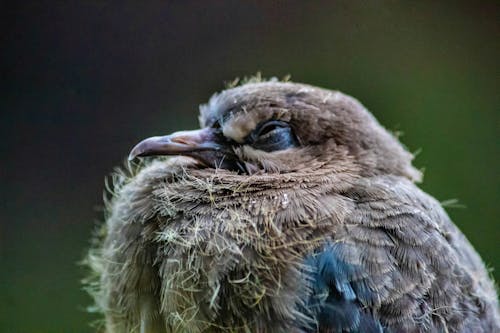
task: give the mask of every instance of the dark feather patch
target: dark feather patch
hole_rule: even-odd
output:
[[[316,320],[316,330],[320,332],[369,332],[378,333],[384,331],[379,321],[364,310],[357,293],[363,293],[363,299],[369,299],[374,297],[364,283],[364,279],[355,279],[363,275],[362,267],[345,262],[341,258],[343,244],[335,243],[326,246],[306,259],[306,263],[311,269],[311,285],[312,293],[308,302],[309,312],[311,312]]]

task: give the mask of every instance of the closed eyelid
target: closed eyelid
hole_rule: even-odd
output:
[[[289,127],[289,124],[285,122],[278,120],[272,119],[259,123],[261,124],[257,125],[255,129],[247,136],[246,141],[250,141],[258,139],[260,136],[265,135],[270,132],[279,127],[284,128]]]
[[[260,125],[245,139],[245,143],[252,146],[257,149],[269,152],[282,150],[299,146],[299,141],[295,135],[292,128],[285,122],[275,120],[271,120]]]

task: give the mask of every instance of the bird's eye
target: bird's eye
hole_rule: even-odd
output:
[[[256,129],[249,137],[249,142],[254,148],[268,152],[282,150],[298,146],[298,142],[293,132],[288,123],[275,120],[271,120],[260,125]]]

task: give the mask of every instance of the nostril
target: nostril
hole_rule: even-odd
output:
[[[198,146],[211,140],[207,135],[206,131],[202,129],[203,130],[181,131],[172,134],[168,136],[169,141],[172,143],[180,144],[188,146]]]
[[[170,137],[170,141],[176,143],[183,144],[187,145],[191,143],[191,144],[194,142],[190,142],[189,138],[181,136]]]

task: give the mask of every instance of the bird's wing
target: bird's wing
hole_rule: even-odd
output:
[[[471,322],[476,317],[463,294],[470,294],[473,287],[472,275],[482,264],[468,243],[450,221],[438,202],[419,190],[411,183],[387,179],[373,181],[348,194],[354,205],[351,213],[335,232],[331,240],[307,259],[307,264],[313,268],[311,276],[312,295],[308,304],[315,316],[321,332],[381,332],[390,328],[400,331],[410,331],[417,326],[432,331],[443,329],[446,322],[466,319],[469,315]]]

